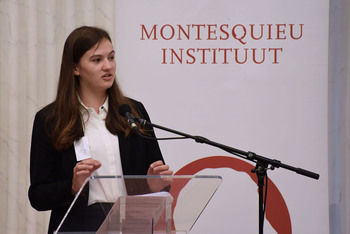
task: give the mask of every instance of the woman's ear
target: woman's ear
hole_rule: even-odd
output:
[[[74,65],[74,74],[75,76],[79,76],[80,73],[79,72],[78,66],[76,65]]]

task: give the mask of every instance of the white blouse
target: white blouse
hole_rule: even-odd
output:
[[[108,96],[103,105],[99,109],[99,114],[92,108],[86,107],[79,98],[81,106],[80,110],[82,114],[84,123],[84,135],[87,137],[92,158],[101,162],[101,167],[92,174],[96,176],[115,175],[123,175],[119,149],[118,136],[112,134],[106,129],[105,121],[108,111]],[[123,180],[119,179],[117,184],[116,179],[96,179],[89,182],[89,205],[99,202],[115,202],[119,196],[126,195],[126,188]]]

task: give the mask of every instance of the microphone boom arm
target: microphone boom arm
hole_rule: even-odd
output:
[[[261,165],[270,165],[275,168],[284,168],[288,170],[296,172],[298,174],[302,175],[318,180],[320,175],[316,173],[300,168],[298,168],[285,164],[278,160],[272,159],[267,158],[250,151],[247,152],[218,143],[201,136],[195,136],[175,130],[146,121],[147,120],[137,118],[136,120],[142,125],[149,125],[153,127],[182,136],[185,138],[189,138],[194,140],[198,143],[201,143],[217,147],[225,151],[250,161],[252,161]],[[178,137],[174,139],[179,139]]]

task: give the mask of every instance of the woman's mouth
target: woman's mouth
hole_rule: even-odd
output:
[[[112,74],[106,74],[102,76],[103,79],[109,81],[107,80],[111,80],[113,78]]]

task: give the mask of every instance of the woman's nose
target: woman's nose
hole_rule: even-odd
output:
[[[115,61],[111,61],[107,59],[105,59],[104,62],[103,69],[108,70],[112,68],[113,66],[113,62]]]

